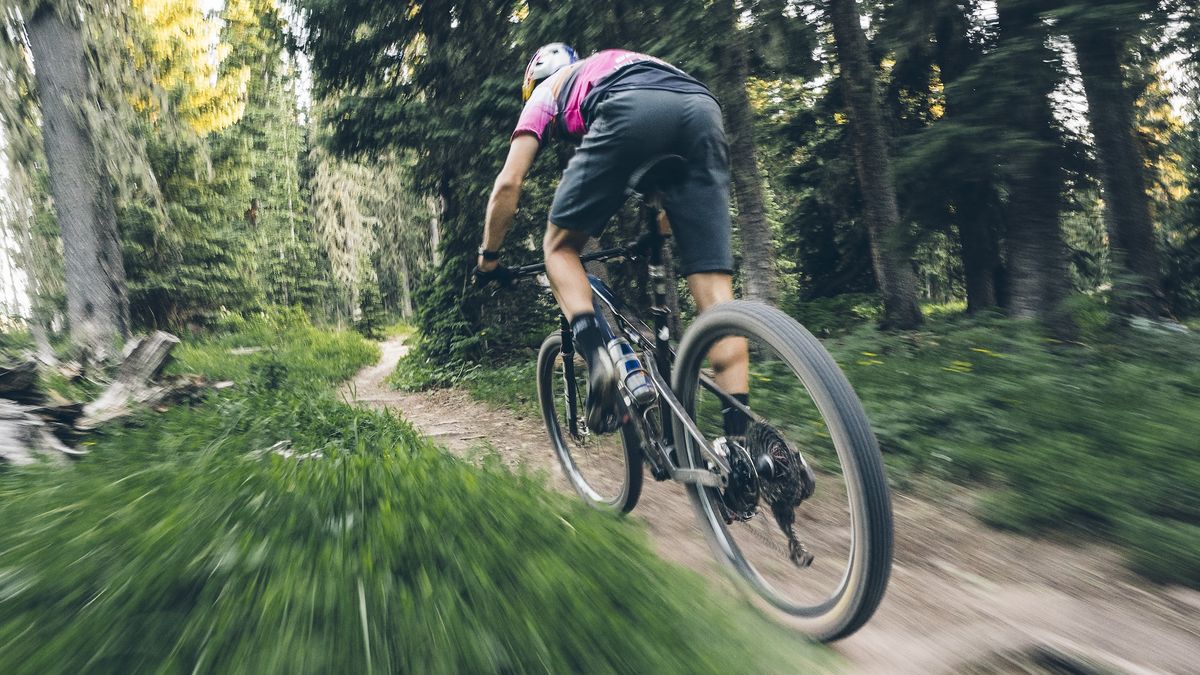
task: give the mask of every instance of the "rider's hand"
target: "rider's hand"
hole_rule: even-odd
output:
[[[495,261],[488,262],[481,260],[474,269],[472,275],[472,279],[475,286],[482,287],[493,281],[503,287],[511,285],[512,279],[512,273],[508,268],[501,266]],[[491,269],[484,268],[485,262]]]
[[[487,262],[481,254],[477,259],[476,271],[486,273],[491,272],[501,266],[498,260],[488,261]]]

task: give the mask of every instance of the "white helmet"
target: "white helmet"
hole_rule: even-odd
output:
[[[552,75],[562,68],[579,60],[574,49],[564,43],[550,43],[538,49],[529,63],[525,72],[522,89],[523,100],[528,101],[537,83]]]

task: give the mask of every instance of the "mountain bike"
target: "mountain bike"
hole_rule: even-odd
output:
[[[636,200],[645,232],[632,243],[580,256],[583,262],[627,260],[648,265],[653,326],[642,320],[598,277],[589,276],[595,299],[616,331],[633,347],[656,392],[654,403],[639,405],[622,384],[616,414],[620,429],[607,435],[588,430],[583,408],[587,384],[587,362],[576,352],[567,319],[542,343],[537,360],[537,392],[550,441],[572,486],[588,504],[622,513],[632,511],[640,496],[646,468],[654,479],[684,484],[712,548],[756,605],[822,642],[850,636],[870,618],[882,599],[890,574],[893,536],[891,502],[878,445],[860,402],[834,360],[815,337],[784,312],[759,302],[736,301],[720,304],[701,314],[684,333],[677,350],[672,346],[664,253],[666,237],[659,224],[663,194],[682,175],[687,163],[676,155],[653,158],[633,174],[626,193]],[[747,339],[751,356],[751,404],[747,406],[720,389],[707,362],[709,349],[721,339]],[[722,409],[733,406],[750,419],[744,436],[722,436]],[[540,264],[508,269],[513,281],[541,275],[546,269]]]

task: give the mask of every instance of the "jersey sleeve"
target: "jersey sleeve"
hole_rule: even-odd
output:
[[[537,86],[523,109],[510,140],[522,134],[532,134],[538,139],[539,143],[543,141],[545,133],[557,114],[557,102],[550,79]]]

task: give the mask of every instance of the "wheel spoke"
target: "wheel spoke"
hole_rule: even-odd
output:
[[[598,435],[586,428],[584,411],[588,374],[586,361],[576,353],[571,363],[576,394],[573,411],[567,396],[567,370],[560,349],[560,340],[557,335],[548,338],[539,357],[539,391],[550,437],[568,479],[585,500],[596,506],[627,511],[636,503],[641,484],[641,457],[636,448],[631,451],[626,449],[624,432]],[[573,412],[577,422],[577,433],[572,433],[570,421]]]
[[[698,513],[716,548],[758,597],[820,639],[834,639],[855,631],[874,611],[886,586],[891,561],[891,512],[878,449],[860,404],[820,343],[786,315],[763,305],[735,302],[722,305],[701,316],[685,336],[680,348],[673,386],[699,429],[709,438],[723,438],[731,470],[727,488],[692,488]],[[718,373],[708,359],[709,347],[734,337],[746,339],[750,355],[749,384],[751,417],[739,425],[720,396],[699,385],[700,376]],[[694,445],[688,444],[687,460],[692,467],[702,463]]]

